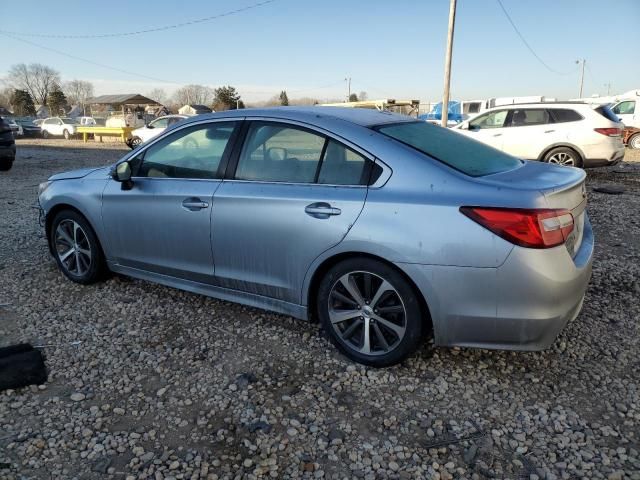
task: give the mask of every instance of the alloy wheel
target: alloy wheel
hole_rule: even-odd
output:
[[[130,142],[132,147],[135,148],[142,144],[142,139],[139,137],[133,137]]]
[[[75,220],[67,219],[60,222],[56,228],[54,241],[56,252],[61,263],[70,274],[77,276],[83,276],[88,272],[91,266],[92,258],[91,246],[86,233]]]
[[[575,166],[575,160],[573,156],[568,153],[564,152],[557,152],[549,157],[548,162],[556,164],[563,166]]]
[[[373,356],[384,355],[395,349],[405,336],[407,325],[407,313],[400,294],[390,283],[378,275],[364,271],[355,271],[343,275],[334,283],[329,294],[328,307],[329,320],[335,333],[347,347],[362,354]]]
[[[634,134],[636,135],[632,136],[629,142],[629,147],[633,149],[640,149],[640,134]]]

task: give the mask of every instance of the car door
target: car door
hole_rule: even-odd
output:
[[[362,152],[322,133],[296,124],[279,121],[249,121],[242,149],[236,152],[228,173],[214,197],[213,222],[213,245],[217,282],[224,287],[278,299],[297,304],[301,302],[301,290],[304,277],[311,263],[323,252],[341,242],[361,212],[365,201],[368,180],[372,171],[379,167]]]
[[[503,143],[504,126],[508,112],[507,108],[495,111],[489,112],[470,120],[468,124],[468,129],[459,131],[472,139],[473,138],[502,151]]]
[[[636,102],[632,100],[624,101],[619,103],[612,107],[612,110],[624,125],[628,127],[633,126],[637,126],[635,120]]]
[[[104,191],[102,209],[104,226],[110,251],[114,262],[122,266],[203,282],[211,282],[214,272],[213,257],[211,247],[211,216],[213,196],[221,181],[220,165],[224,165],[238,121],[215,121],[186,126],[171,133],[143,149],[130,161],[132,173],[133,187],[124,190],[121,183],[109,180]]]
[[[552,117],[546,108],[513,108],[506,119],[503,137],[503,148],[504,152],[526,160],[538,159],[542,152],[550,146],[567,140],[566,129],[561,125],[555,125]]]

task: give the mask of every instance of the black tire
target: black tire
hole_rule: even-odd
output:
[[[46,139],[49,137],[49,133],[48,131],[43,129],[42,132],[42,137]]]
[[[399,271],[384,263],[370,258],[361,257],[344,260],[332,267],[325,275],[320,284],[317,299],[317,314],[324,329],[334,345],[347,357],[356,362],[375,367],[385,367],[399,363],[415,352],[423,339],[423,333],[426,325],[418,297],[413,287]],[[340,292],[344,284],[341,279],[353,280],[365,303],[356,307],[356,302],[350,301],[351,307],[343,301],[345,295]],[[330,316],[339,312],[362,310],[362,316],[332,324]],[[386,281],[392,288],[380,296],[375,304],[368,305],[374,299],[382,281]],[[363,353],[365,346],[365,324],[368,324],[370,354]],[[381,314],[382,310],[403,309],[403,312]],[[402,336],[398,335],[395,328],[404,328]],[[358,337],[357,342],[362,346],[358,349],[354,337]],[[393,323],[394,329],[388,329],[389,323]],[[345,310],[335,309],[341,305]],[[371,279],[366,280],[368,274]]]
[[[4,159],[0,159],[0,171],[9,171],[12,167],[14,161],[15,160],[10,158],[6,158]]]
[[[543,161],[547,163],[552,163],[563,166],[571,166],[581,168],[583,164],[581,156],[573,149],[566,147],[555,147],[545,154]]]
[[[68,130],[65,129],[63,132],[63,135],[66,140],[68,140],[72,137],[71,136]]]
[[[127,141],[127,144],[131,149],[135,149],[136,148],[143,143],[141,138],[137,136],[135,136],[133,137]]]
[[[76,283],[85,284],[90,284],[102,279],[107,271],[105,259],[99,242],[91,226],[83,216],[74,210],[62,210],[56,214],[51,224],[48,236],[51,251],[59,268],[65,276]],[[82,250],[90,252],[90,261],[86,261],[87,255],[71,254],[69,262],[63,261],[62,256],[69,251],[64,249],[65,244],[72,250],[74,246],[65,241],[62,235],[58,234],[58,228],[62,223],[62,228],[69,234],[68,224],[73,221],[80,227],[81,231],[76,233],[73,239]]]
[[[629,148],[634,149],[640,149],[640,133],[636,133],[629,138],[627,144]]]

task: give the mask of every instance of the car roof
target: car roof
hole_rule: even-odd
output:
[[[319,106],[309,107],[278,107],[268,108],[231,110],[189,117],[195,121],[200,121],[204,119],[209,119],[244,117],[257,117],[274,118],[304,121],[311,123],[317,123],[319,119],[340,119],[358,125],[366,127],[377,125],[407,121],[417,121],[415,118],[384,111],[362,108],[354,108]]]
[[[525,106],[536,107],[556,107],[567,106],[571,107],[584,106],[588,106],[589,104],[585,102],[575,101],[553,101],[551,102],[528,102],[509,104],[496,106],[487,110],[510,108],[521,107]]]

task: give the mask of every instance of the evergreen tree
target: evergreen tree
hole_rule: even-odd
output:
[[[244,104],[241,99],[240,95],[233,86],[224,86],[219,88],[215,89],[214,95],[214,110],[219,111],[236,109],[237,108],[245,108]]]
[[[353,93],[349,95],[349,102],[356,102],[358,101],[358,97],[357,94]]]
[[[49,108],[51,116],[57,116],[64,113],[65,109],[67,106],[67,100],[65,95],[58,84],[55,84],[53,88],[49,93],[47,97],[47,104]]]
[[[36,112],[33,100],[31,96],[28,91],[15,89],[12,94],[10,100],[13,110],[15,115],[20,116],[35,116]]]
[[[283,106],[288,106],[289,104],[289,100],[287,94],[285,90],[282,90],[279,96],[280,104]]]

